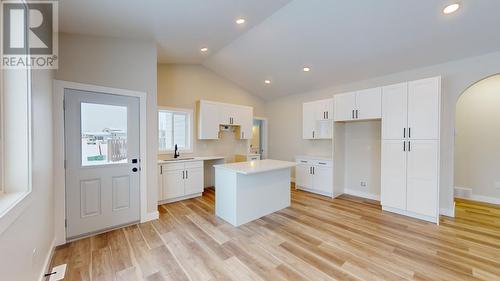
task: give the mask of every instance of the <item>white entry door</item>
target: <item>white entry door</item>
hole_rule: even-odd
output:
[[[137,222],[140,218],[140,192],[139,105],[139,98],[67,89],[64,94],[65,116],[66,202],[67,240],[112,228]]]

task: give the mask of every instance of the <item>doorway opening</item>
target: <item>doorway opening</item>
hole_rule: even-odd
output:
[[[253,120],[252,132],[253,136],[250,142],[250,154],[258,154],[260,157],[260,159],[267,159],[267,130],[268,120],[265,118],[255,117]]]
[[[463,93],[458,100],[456,105],[454,161],[454,194],[456,205],[456,216],[478,220],[491,218],[492,213],[497,213],[500,208],[500,163],[500,150],[498,145],[500,141],[500,73],[476,82]],[[474,208],[473,216],[467,211]]]

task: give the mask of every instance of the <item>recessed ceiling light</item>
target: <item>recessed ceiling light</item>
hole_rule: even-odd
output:
[[[205,48],[201,48],[200,51],[203,52],[207,52],[208,50],[208,48],[204,47]]]
[[[240,25],[246,22],[247,21],[243,18],[240,18],[236,20],[236,23]]]
[[[264,83],[267,84],[271,84],[271,81],[269,80],[264,80]]]
[[[304,72],[308,72],[312,70],[311,69],[310,67],[304,67],[303,70]]]
[[[446,14],[450,14],[455,12],[460,8],[460,4],[456,3],[455,4],[451,4],[447,6],[443,9],[443,13]]]

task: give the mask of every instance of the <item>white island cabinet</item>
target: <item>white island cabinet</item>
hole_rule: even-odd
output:
[[[296,166],[296,163],[290,162],[266,159],[268,160],[261,160],[218,165],[214,165],[215,171],[216,215],[235,226],[241,225],[290,206],[291,197],[290,184],[290,171],[292,167]]]

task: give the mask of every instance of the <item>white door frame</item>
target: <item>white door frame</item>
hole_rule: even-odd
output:
[[[64,106],[64,90],[69,89],[126,96],[138,97],[140,106],[140,157],[141,161],[140,192],[140,221],[144,222],[149,220],[147,210],[147,155],[146,151],[147,147],[146,116],[147,110],[146,105],[147,94],[142,92],[78,83],[58,80],[54,80],[53,85],[54,90],[53,103],[54,157],[53,161],[54,173],[54,211],[55,245],[61,245],[67,243],[65,224],[66,217],[65,174],[64,160],[65,156]]]
[[[264,152],[262,156],[261,155],[262,159],[268,159],[268,118],[264,117],[262,117],[254,116],[253,119],[262,121],[262,130],[264,134],[264,138],[263,136],[262,141],[263,143],[261,144],[264,150]]]

